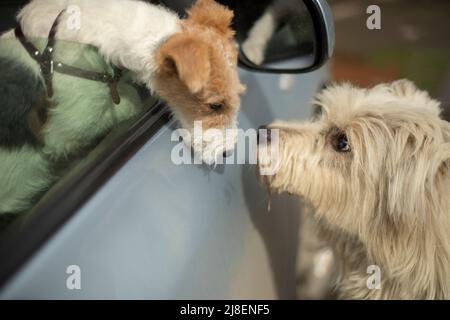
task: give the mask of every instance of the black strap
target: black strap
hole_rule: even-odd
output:
[[[19,22],[15,29],[15,35],[32,58],[39,64],[41,72],[45,82],[47,91],[47,96],[52,98],[53,94],[52,76],[54,71],[64,74],[90,80],[103,82],[107,84],[110,90],[110,94],[113,102],[116,104],[120,104],[120,96],[117,89],[117,84],[120,79],[122,74],[121,70],[115,67],[114,70],[114,76],[107,73],[101,73],[93,71],[85,70],[56,61],[52,59],[55,41],[55,37],[60,18],[64,12],[64,10],[59,13],[52,26],[49,33],[47,44],[42,54],[37,47],[26,38]]]
[[[110,90],[110,94],[113,102],[116,104],[120,104],[120,96],[117,89],[117,84],[120,79],[122,75],[122,71],[118,68],[114,68],[114,75],[112,76],[106,73],[100,73],[92,71],[82,69],[68,65],[57,62],[54,61],[53,70],[60,73],[77,77],[82,78],[89,80],[103,82],[107,84]]]

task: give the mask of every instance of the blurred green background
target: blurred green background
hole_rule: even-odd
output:
[[[359,0],[328,0],[334,14],[336,33],[336,42],[335,53],[331,63],[334,80],[349,80],[362,86],[370,86],[377,83],[402,78],[407,78],[413,81],[421,88],[429,91],[432,96],[442,102],[445,117],[450,121],[450,0],[387,0],[381,1]],[[381,12],[381,30],[369,30],[366,26],[366,20],[370,15],[366,11],[369,5],[379,5]]]

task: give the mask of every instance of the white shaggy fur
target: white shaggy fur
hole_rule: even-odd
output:
[[[262,177],[271,190],[279,192],[287,191],[302,196],[313,205],[316,217],[324,236],[329,239],[342,263],[341,274],[338,285],[342,298],[394,299],[450,299],[450,124],[439,118],[439,103],[429,97],[427,93],[419,90],[410,81],[402,80],[389,84],[379,85],[371,89],[356,88],[348,84],[332,86],[318,95],[315,103],[323,107],[323,115],[319,120],[300,123],[274,123],[269,127],[280,129],[279,170],[275,175]],[[381,268],[381,289],[371,289],[366,285],[370,275],[366,270],[371,264]],[[337,147],[337,141],[342,141],[342,135],[346,135],[350,148],[347,152]]]

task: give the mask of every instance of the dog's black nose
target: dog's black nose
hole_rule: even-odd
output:
[[[271,141],[271,132],[270,128],[267,127],[267,125],[262,125],[261,127],[260,125],[258,129],[257,140],[258,145],[261,142],[265,142],[267,143]]]

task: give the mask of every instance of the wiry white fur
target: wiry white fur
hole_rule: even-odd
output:
[[[316,102],[325,111],[318,121],[299,123],[274,123],[271,127],[280,129],[280,170],[273,176],[262,177],[272,190],[289,192],[303,196],[315,207],[315,215],[325,235],[334,246],[342,264],[339,286],[342,298],[450,299],[450,199],[448,191],[450,187],[450,124],[439,118],[439,103],[429,97],[427,93],[419,90],[410,81],[402,80],[368,89],[355,88],[349,84],[332,86],[318,95]],[[369,289],[367,285],[367,268],[371,264],[381,268],[381,290]],[[336,152],[332,143],[335,131],[345,133],[350,144],[350,152]]]
[[[55,18],[63,10],[75,5],[79,8],[80,18],[80,29],[74,29],[70,23],[74,20],[69,11],[62,16],[60,25],[58,29],[57,39],[92,45],[98,48],[99,52],[108,62],[133,72],[138,82],[146,84],[150,84],[156,67],[153,57],[154,52],[165,39],[179,30],[179,19],[176,14],[163,7],[135,0],[104,0],[100,1],[86,0],[34,0],[22,9],[18,15],[25,34],[30,37],[41,38],[46,38]]]

